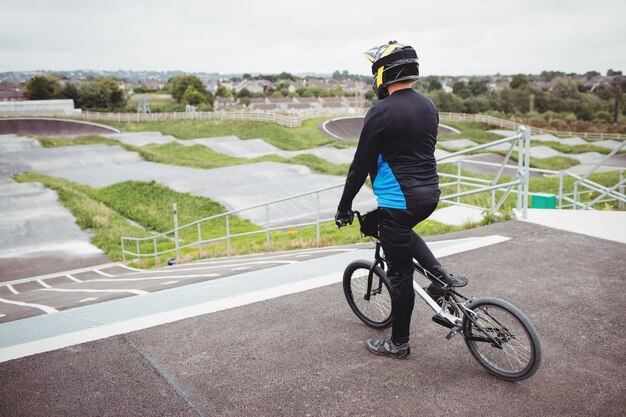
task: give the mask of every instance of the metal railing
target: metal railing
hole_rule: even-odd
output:
[[[260,234],[266,234],[266,246],[270,245],[272,231],[298,228],[315,225],[316,229],[317,246],[321,244],[321,224],[335,220],[320,209],[320,194],[342,188],[344,183],[342,183],[292,196],[271,201],[242,209],[235,210],[201,219],[166,232],[143,238],[122,237],[121,241],[123,261],[127,262],[127,255],[136,259],[147,258],[154,258],[155,264],[158,265],[160,255],[176,253],[177,260],[181,258],[181,249],[197,248],[201,258],[203,245],[226,241],[226,252],[229,257],[232,251],[232,239],[239,237]],[[517,189],[517,208],[521,210],[523,218],[527,216],[528,202],[529,154],[530,138],[530,131],[522,126],[516,135],[454,153],[438,159],[437,163],[448,163],[461,156],[480,150],[506,143],[511,145],[496,175],[490,180],[461,175],[461,161],[457,161],[459,165],[457,175],[441,173],[438,176],[454,180],[440,183],[441,188],[456,186],[456,193],[442,195],[441,200],[450,204],[478,208],[482,210],[486,208],[462,202],[462,198],[470,195],[487,192],[491,192],[491,204],[488,211],[496,212],[513,190]],[[273,225],[270,216],[270,206],[311,196],[315,199],[315,214],[313,219],[286,225]],[[234,233],[231,227],[231,218],[246,211],[264,209],[266,213],[265,225],[256,230]],[[202,238],[202,224],[224,218],[225,226],[225,235],[208,239]],[[515,148],[518,152],[518,162],[514,180],[502,183],[498,183]],[[174,247],[159,250],[157,240],[174,240]],[[187,243],[181,242],[180,235],[190,236],[193,232],[195,236],[192,242],[189,238]],[[142,246],[147,246],[151,249],[145,252],[141,250]],[[496,192],[504,193],[497,201]]]

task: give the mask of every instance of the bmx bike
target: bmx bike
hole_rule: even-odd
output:
[[[491,374],[508,381],[520,381],[531,377],[539,368],[542,357],[541,345],[538,333],[529,319],[514,305],[504,300],[492,297],[481,298],[465,297],[453,287],[447,285],[424,268],[414,258],[414,291],[436,313],[432,318],[435,323],[450,329],[446,337],[449,340],[457,334],[462,334],[467,347],[475,359]],[[356,211],[354,212],[359,221],[361,233],[365,236],[373,238],[376,244],[374,261],[358,260],[351,263],[346,267],[343,277],[343,289],[349,306],[359,319],[370,327],[383,329],[392,325],[392,317],[390,283],[385,271],[387,265],[377,231],[378,221],[376,209],[363,215]],[[435,300],[415,280],[418,274],[437,284],[441,289],[441,295]],[[347,225],[338,221],[337,225],[341,227]]]

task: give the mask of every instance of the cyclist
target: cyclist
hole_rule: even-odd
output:
[[[393,324],[391,337],[382,340],[370,338],[367,342],[367,349],[374,353],[401,359],[408,358],[410,353],[409,340],[410,321],[414,304],[413,271],[412,258],[446,284],[458,287],[467,285],[467,279],[447,272],[436,259],[423,240],[412,230],[415,225],[429,217],[437,206],[440,194],[434,154],[439,120],[437,109],[431,100],[413,90],[410,85],[419,76],[419,66],[416,51],[410,46],[391,41],[381,46],[372,48],[364,54],[372,63],[372,73],[374,77],[373,90],[380,101],[367,112],[353,161],[352,161],[335,218],[339,225],[351,223],[353,218],[352,202],[369,173],[379,208],[379,235],[388,265],[388,276],[391,286]],[[441,295],[440,288],[432,284],[426,289],[434,299]]]

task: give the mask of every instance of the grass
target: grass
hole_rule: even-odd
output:
[[[122,145],[118,141],[97,135],[84,135],[86,136],[70,137],[65,138],[63,137],[53,137],[37,136],[36,138],[43,147],[48,148],[71,146],[89,145],[96,144],[104,144],[112,146],[117,146]]]
[[[71,211],[76,218],[76,222],[81,229],[93,234],[92,243],[104,251],[111,260],[118,261],[122,259],[120,237],[127,236],[148,237],[149,233],[142,229],[129,223],[122,215],[113,210],[93,196],[91,188],[64,180],[40,174],[28,173],[15,177],[17,182],[39,182],[56,191],[62,204]]]
[[[208,137],[216,137],[233,135],[243,139],[261,138],[271,144],[283,150],[303,150],[335,143],[334,139],[320,132],[316,124],[327,119],[323,118],[306,120],[302,122],[302,127],[290,128],[267,122],[237,121],[203,120],[158,121],[150,122],[111,123],[129,132],[146,131],[158,131],[165,135],[171,135],[179,139],[190,139]]]
[[[442,141],[458,139],[470,139],[479,144],[488,143],[503,138],[502,136],[487,131],[489,128],[487,124],[480,122],[451,122],[445,121],[444,124],[460,130],[460,133],[454,133],[439,135],[438,140]]]
[[[139,244],[139,251],[144,254],[153,253],[155,244],[158,251],[163,253],[158,258],[158,264],[162,265],[170,258],[175,256],[174,235],[154,237],[158,233],[168,232],[173,226],[172,203],[177,202],[179,226],[207,217],[225,212],[225,208],[207,198],[176,192],[158,183],[130,181],[116,184],[100,189],[74,183],[70,181],[35,173],[26,173],[15,178],[20,182],[39,182],[58,193],[61,203],[73,213],[80,228],[93,234],[92,242],[104,251],[111,260],[118,261],[122,259],[121,236],[153,238]],[[231,234],[246,233],[257,231],[261,233],[231,238],[230,255],[257,253],[267,251],[288,250],[317,247],[317,229],[313,226],[271,232],[269,245],[265,234],[259,226],[230,215],[229,224]],[[351,244],[363,241],[356,226],[338,230],[332,221],[320,225],[322,246]],[[224,240],[203,244],[200,250],[197,245],[180,250],[182,260],[187,261],[203,257],[228,256],[228,243]],[[202,240],[222,238],[227,234],[224,217],[203,222],[199,229]],[[462,230],[476,225],[451,226],[428,220],[419,224],[415,229],[420,234],[425,236]],[[198,242],[198,226],[180,230],[179,241],[181,246]],[[142,267],[154,266],[157,262],[152,256],[143,259],[135,265]],[[136,251],[136,245],[132,243],[124,245],[127,250]]]

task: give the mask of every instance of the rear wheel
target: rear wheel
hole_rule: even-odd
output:
[[[492,374],[509,381],[518,381],[529,378],[536,372],[540,365],[542,356],[539,335],[530,321],[519,309],[506,301],[495,298],[485,298],[474,301],[467,305],[471,312],[471,319],[464,315],[462,327],[467,347],[478,362]]]
[[[387,328],[392,324],[391,307],[391,300],[388,281],[385,272],[377,266],[372,269],[372,263],[367,261],[355,261],[348,265],[344,272],[343,281],[344,293],[349,305],[358,318],[368,325],[374,328]]]

